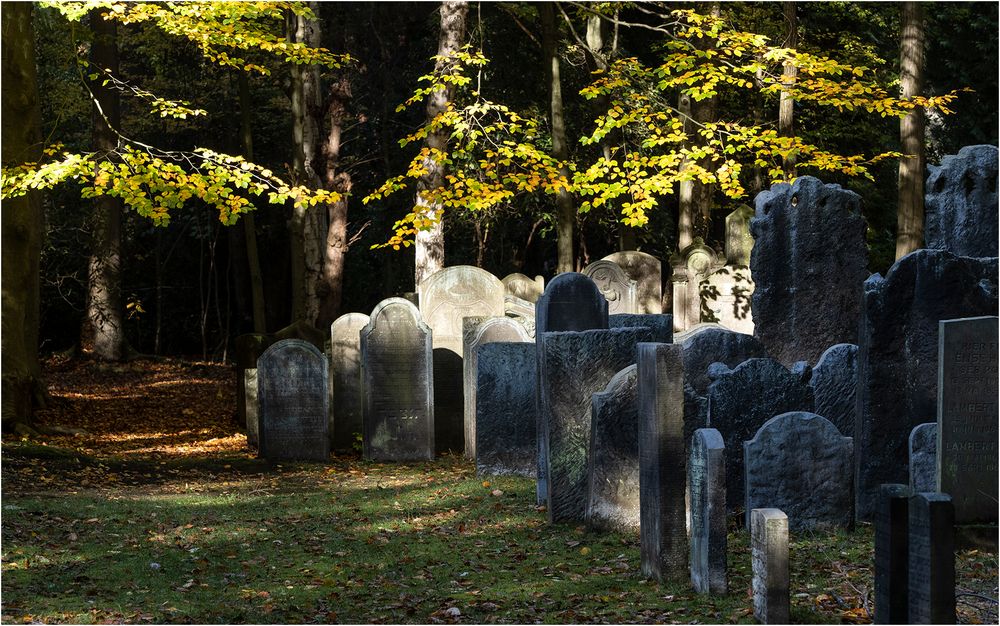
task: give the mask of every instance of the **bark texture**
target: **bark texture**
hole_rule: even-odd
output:
[[[546,81],[549,87],[552,146],[552,155],[563,162],[567,159],[568,153],[561,88],[560,65],[557,42],[558,36],[553,3],[542,3],[538,5],[540,11],[543,31],[542,48]],[[576,208],[571,194],[563,190],[556,195],[557,213],[557,273],[573,271],[573,230],[576,217]],[[569,177],[568,169],[564,168],[560,171],[563,176]]]
[[[779,134],[783,137],[794,137],[794,101],[787,90],[782,90],[780,94],[779,107]],[[798,25],[796,11],[796,3],[792,1],[783,2],[786,25],[789,29],[789,34],[785,48],[798,48]],[[783,168],[786,179],[793,179],[796,175],[796,159],[794,154],[790,154],[783,160]],[[798,69],[794,63],[785,63],[783,70],[784,81],[791,85],[796,81]]]
[[[923,108],[915,108],[900,121],[901,152],[911,156],[900,159],[898,179],[898,199],[896,255],[898,259],[923,246],[924,208],[925,145],[924,141],[925,115]],[[922,4],[918,2],[903,2],[901,6],[900,79],[903,98],[918,95],[923,89],[925,28]]]
[[[244,215],[241,220],[244,239],[251,294],[254,333],[261,334],[266,333],[266,313],[263,286],[263,281],[257,245],[255,222],[253,212]],[[249,80],[245,73],[240,72],[238,77],[241,114],[241,140],[244,157],[249,160],[253,160],[253,140],[251,119],[252,101],[249,86]]]

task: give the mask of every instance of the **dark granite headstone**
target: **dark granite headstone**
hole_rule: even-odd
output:
[[[878,505],[875,521],[875,558],[874,591],[875,599],[874,624],[908,624],[909,565],[909,502],[912,492],[905,484],[885,484],[880,486]]]
[[[998,148],[991,145],[973,145],[962,148],[957,155],[945,156],[940,166],[928,165],[929,174],[925,189],[925,239],[927,248],[943,249],[959,256],[978,257],[998,257],[998,197],[997,188],[998,166]]]
[[[908,565],[909,569],[908,618],[910,624],[954,624],[956,620],[954,542],[954,510],[950,496],[940,493],[918,493],[911,497],[909,503],[909,544]]]
[[[591,263],[582,272],[593,280],[608,301],[608,308],[609,314],[633,314],[638,313],[637,298],[637,282],[629,278],[622,268],[612,261],[601,260]]]
[[[534,343],[516,342],[496,342],[483,345],[477,348],[476,451],[476,466],[478,475],[515,475],[535,478],[537,471],[537,426],[535,389],[536,375],[536,352]]]
[[[593,394],[590,449],[588,461],[589,483],[586,521],[591,528],[634,532],[639,530],[639,477],[636,366],[630,365],[614,376],[604,391]]]
[[[330,381],[331,389],[331,446],[336,451],[349,451],[353,449],[357,437],[362,431],[363,398],[361,387],[360,331],[370,322],[369,316],[361,313],[348,313],[337,318],[331,325]]]
[[[690,566],[692,586],[699,593],[723,594],[727,593],[727,513],[726,508],[724,443],[721,435],[716,429],[697,429],[694,434],[690,448],[688,475],[690,490],[689,524],[690,532]]]
[[[390,298],[379,303],[372,312],[369,324],[361,332],[362,380],[364,398],[363,431],[364,457],[369,460],[385,461],[429,460],[434,458],[434,420],[431,330],[424,324],[416,307],[403,298]]]
[[[750,519],[752,574],[752,589],[754,616],[761,624],[790,624],[789,564],[788,555],[788,517],[780,510],[771,508],[751,510]]]
[[[646,327],[653,330],[653,341],[660,343],[673,343],[673,327],[672,316],[668,314],[611,314],[609,318],[609,328],[630,327]]]
[[[909,469],[910,475],[909,486],[914,493],[925,492],[937,492],[937,436],[938,426],[936,422],[917,425],[911,432],[909,439]]]
[[[852,439],[841,435],[835,425],[817,414],[804,412],[791,412],[773,417],[764,424],[752,439],[743,443],[745,472],[745,503],[748,524],[751,510],[763,508],[779,508],[788,515],[791,531],[838,527],[853,527],[853,494]]]
[[[269,460],[306,460],[327,461],[329,456],[328,407],[328,374],[326,357],[313,345],[300,339],[285,339],[272,345],[259,357],[257,366],[259,413],[259,455]]]
[[[796,179],[793,184],[778,183],[756,197],[756,216],[749,222],[754,240],[750,264],[755,289],[752,298],[754,334],[766,347],[770,355],[787,366],[802,360],[815,363],[828,346],[838,343],[856,343],[863,282],[868,277],[867,260],[866,224],[861,212],[861,197],[836,185],[825,185],[816,178],[805,176]]]
[[[813,390],[815,403],[815,412],[832,422],[844,436],[854,437],[857,379],[857,357],[858,347],[853,344],[837,344],[827,349],[813,369],[810,384]]]
[[[858,407],[854,441],[855,447],[857,515],[859,520],[870,520],[873,514],[879,485],[885,483],[904,483],[908,481],[908,437],[914,427],[937,414],[938,324],[940,320],[997,314],[997,259],[965,259],[940,250],[918,250],[898,260],[884,278],[875,274],[865,282],[865,293],[858,352]]]
[[[662,293],[661,261],[652,255],[637,251],[620,251],[607,256],[603,260],[614,262],[624,271],[629,278],[637,283],[637,312],[645,314],[658,314],[663,312]]]

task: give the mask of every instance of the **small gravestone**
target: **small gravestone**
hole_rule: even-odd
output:
[[[910,476],[909,487],[914,492],[938,492],[937,479],[937,423],[925,423],[917,426],[911,431],[909,442],[909,468]]]
[[[400,298],[390,298],[379,303],[372,312],[369,323],[361,332],[362,380],[364,398],[363,427],[364,458],[368,460],[388,461],[429,460],[434,458],[434,420],[431,330],[424,324],[416,307],[408,301]]]
[[[754,216],[755,212],[753,208],[743,204],[727,215],[725,222],[726,229],[725,248],[726,264],[733,266],[749,266],[754,240],[750,230],[750,221]]]
[[[678,254],[671,257],[670,261],[672,269],[671,281],[672,303],[672,311],[675,331],[683,331],[701,322],[701,307],[700,286],[703,280],[722,265],[717,253],[700,238],[695,238],[694,242]]]
[[[960,256],[977,257],[998,257],[998,198],[997,187],[998,165],[998,148],[991,145],[964,146],[958,154],[945,156],[940,166],[928,165],[929,176],[926,182],[925,213],[925,239],[927,248],[944,249]]]
[[[637,379],[639,432],[640,494],[640,533],[641,567],[644,575],[661,581],[682,582],[689,576],[685,497],[686,483],[686,469],[684,433],[684,385],[683,350],[678,344],[644,343],[638,346]]]
[[[636,387],[636,365],[630,365],[615,375],[604,390],[592,395],[592,416],[590,450],[588,458],[589,485],[586,518],[589,527],[604,530],[639,531],[639,484],[638,429]]]
[[[688,475],[690,490],[689,524],[690,532],[690,568],[692,585],[697,592],[721,595],[727,593],[727,513],[726,508],[724,443],[721,435],[716,429],[697,429],[694,434],[690,448]]]
[[[533,279],[521,273],[513,273],[508,275],[501,280],[504,286],[506,294],[513,296],[531,303],[536,302],[544,290],[544,280],[541,276],[537,276]]]
[[[609,316],[609,328],[632,327],[643,327],[650,328],[653,332],[653,341],[660,343],[673,343],[673,335],[672,316],[668,314],[614,314]]]
[[[269,460],[308,460],[325,461],[329,458],[328,409],[328,374],[326,357],[313,345],[306,341],[297,339],[284,339],[270,346],[259,358],[257,368],[259,412],[259,455]]]
[[[256,368],[248,368],[244,370],[245,407],[247,439],[250,446],[257,447],[259,443],[259,407],[257,377],[257,372]]]
[[[362,431],[363,398],[361,388],[361,367],[360,332],[370,321],[369,316],[361,313],[348,313],[336,319],[331,325],[330,369],[331,401],[331,447],[337,451],[350,451],[354,446],[356,439]]]
[[[637,286],[636,281],[630,279],[621,267],[611,261],[601,260],[590,264],[583,270],[584,274],[591,278],[608,301],[608,308],[609,314],[631,314],[638,313],[637,300]]]
[[[951,499],[946,493],[918,493],[911,497],[909,503],[909,551],[908,555],[909,583],[908,601],[909,605],[908,621],[912,624],[954,624],[956,620],[954,542],[954,510]]]
[[[874,624],[904,624],[908,622],[909,558],[909,502],[912,492],[908,486],[899,484],[885,484],[880,486],[878,505],[875,521],[874,553],[875,557],[874,588],[875,605]]]
[[[774,417],[766,422],[752,439],[743,443],[745,474],[745,501],[748,526],[750,510],[762,508],[779,508],[789,516],[791,529],[795,531],[838,527],[849,528],[853,526],[853,494],[852,439],[841,435],[835,425],[819,415],[805,412],[788,412]]]
[[[858,347],[853,344],[836,344],[825,351],[812,371],[810,382],[814,394],[815,406],[815,413],[821,415],[836,425],[841,434],[853,437],[855,424],[857,380],[857,357]]]
[[[865,282],[864,314],[860,326],[858,361],[858,406],[855,445],[857,515],[859,520],[871,520],[880,483],[906,483],[908,479],[908,438],[913,428],[937,414],[938,322],[942,320],[997,314],[997,259],[975,259],[958,257],[941,250],[918,250],[898,260],[884,277],[875,274]]]
[[[796,179],[793,184],[779,183],[756,196],[756,216],[749,222],[754,241],[750,264],[755,287],[752,298],[754,334],[766,347],[770,355],[787,366],[802,359],[814,364],[828,346],[838,343],[856,343],[863,282],[868,276],[867,261],[866,223],[861,213],[861,197],[836,185],[825,185],[816,178],[805,176]]]
[[[788,517],[779,509],[767,508],[750,511],[750,518],[752,573],[752,589],[754,616],[761,624],[788,624],[790,615],[788,541]]]
[[[663,312],[662,297],[661,261],[652,255],[637,251],[620,251],[607,256],[603,260],[614,262],[625,272],[627,276],[637,284],[637,312],[645,314],[658,314]]]
[[[535,399],[536,365],[535,344],[522,342],[494,342],[477,347],[476,444],[476,466],[478,475],[514,475],[535,478],[537,471],[537,424]]]
[[[256,369],[258,357],[275,341],[273,336],[264,334],[245,334],[236,337],[233,341],[233,356],[235,368],[234,373],[235,377],[237,414],[240,421],[247,424],[247,432],[248,444],[254,447],[258,445],[256,423],[257,415],[253,415],[253,432],[250,431],[251,417],[247,411],[251,410],[247,403],[247,395],[248,391],[245,372],[250,369]],[[253,391],[256,395],[256,385]]]
[[[704,323],[717,323],[724,327],[735,331],[752,335],[755,331],[751,308],[751,300],[754,289],[754,284],[749,267],[726,265],[713,272],[703,279],[699,285],[700,309],[700,321]]]

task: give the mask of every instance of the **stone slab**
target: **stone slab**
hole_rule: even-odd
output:
[[[853,437],[855,424],[857,381],[857,357],[858,347],[853,344],[836,344],[825,351],[813,369],[810,384],[813,390],[815,405],[815,413],[821,415],[835,424],[843,436]]]
[[[874,547],[875,555],[874,594],[875,598],[874,624],[908,624],[909,565],[909,500],[913,492],[906,484],[885,484],[880,486],[878,505],[875,521],[875,532]]]
[[[333,450],[344,452],[352,450],[362,432],[363,400],[361,380],[361,365],[360,332],[370,321],[369,315],[360,313],[348,313],[337,318],[331,325],[330,365],[331,409],[331,446]]]
[[[754,616],[761,624],[790,624],[789,570],[788,549],[788,517],[779,509],[767,508],[751,511],[750,519],[752,574],[752,589]]]
[[[693,436],[689,454],[688,475],[690,490],[689,522],[690,536],[690,568],[692,584],[696,592],[723,595],[727,593],[727,519],[725,481],[725,450],[721,433],[714,429],[697,429]]]
[[[476,456],[477,475],[514,475],[535,478],[537,473],[537,424],[535,391],[536,375],[536,349],[534,343],[516,342],[490,342],[477,347]]]
[[[633,364],[618,372],[603,391],[593,394],[590,448],[588,458],[588,501],[586,520],[589,528],[637,533],[639,528],[639,464],[636,365]]]
[[[632,327],[643,327],[650,328],[653,332],[653,341],[660,343],[673,343],[673,329],[672,316],[668,314],[613,314],[609,316],[609,328]]]
[[[638,287],[636,281],[629,278],[622,268],[612,261],[600,260],[589,264],[582,272],[591,278],[608,301],[608,314],[631,314],[638,313],[637,296]]]
[[[614,262],[625,272],[627,276],[637,284],[637,312],[644,314],[659,314],[663,312],[662,295],[662,278],[661,261],[652,255],[638,251],[631,250],[617,252],[606,256],[603,260]]]
[[[956,624],[954,537],[954,508],[948,495],[940,493],[916,493],[909,500],[909,551],[908,555],[909,583],[908,601],[909,607],[908,620],[909,624]]]
[[[945,156],[939,166],[928,165],[929,174],[925,188],[925,239],[927,248],[943,249],[959,256],[978,257],[998,257],[998,195],[997,188],[998,166],[998,148],[991,145],[964,146],[956,155]]]
[[[329,457],[329,423],[327,359],[323,353],[309,342],[298,339],[285,339],[272,344],[258,359],[257,370],[259,413],[259,455],[269,460],[300,460],[327,461]]]
[[[939,491],[937,475],[937,432],[938,426],[936,422],[917,425],[911,432],[909,440],[909,470],[910,474],[909,487],[914,493]]]

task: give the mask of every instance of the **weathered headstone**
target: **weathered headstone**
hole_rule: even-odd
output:
[[[910,475],[909,486],[914,493],[939,491],[937,479],[937,438],[938,426],[936,422],[917,425],[911,432],[909,439],[909,469]]]
[[[726,507],[724,443],[721,435],[716,429],[697,429],[691,441],[688,471],[690,494],[689,527],[690,531],[690,568],[692,585],[698,593],[727,594],[727,512]]]
[[[751,300],[754,289],[754,284],[749,267],[726,265],[716,270],[703,279],[699,286],[700,308],[700,322],[717,323],[734,331],[753,335],[754,325],[751,308]]]
[[[672,256],[670,260],[672,268],[671,282],[672,302],[672,310],[675,331],[682,331],[691,327],[701,321],[701,307],[700,286],[702,281],[722,265],[717,253],[700,238],[695,238],[694,242],[676,255]]]
[[[836,185],[825,185],[816,178],[805,176],[796,179],[793,184],[778,183],[756,197],[756,215],[749,224],[755,240],[750,263],[755,288],[752,298],[754,334],[766,347],[770,355],[787,366],[802,359],[814,364],[828,346],[838,343],[856,343],[863,282],[868,275],[867,260],[866,223],[861,213],[861,197]]]
[[[270,346],[258,359],[257,370],[259,410],[259,455],[269,460],[308,460],[325,461],[329,458],[328,381],[327,360],[321,351],[307,341],[296,339],[284,339]]]
[[[875,559],[874,588],[875,603],[874,624],[908,624],[909,604],[908,600],[909,584],[909,502],[912,492],[908,486],[899,484],[885,484],[880,486],[878,505],[875,521],[875,541],[874,545]]]
[[[941,320],[939,328],[938,427],[937,483],[941,492],[949,494],[953,502],[955,521],[959,524],[985,524],[997,522],[998,480],[998,427],[1000,420],[998,409],[998,317]]]
[[[628,277],[624,270],[612,261],[601,260],[591,263],[582,272],[593,280],[608,301],[608,308],[609,314],[631,314],[638,313],[637,298],[637,283]]]
[[[918,493],[911,497],[909,503],[909,552],[908,556],[909,578],[908,602],[909,606],[908,623],[913,624],[954,624],[956,620],[954,543],[954,510],[950,496],[942,493]]]
[[[320,330],[308,322],[302,320],[298,320],[279,330],[272,335],[272,341],[279,341],[283,339],[299,339],[312,344],[318,349],[322,351],[328,338],[324,330]]]
[[[788,624],[790,610],[788,544],[788,517],[781,510],[770,508],[751,510],[750,517],[753,604],[755,619],[764,624]]]
[[[752,439],[743,443],[745,472],[745,500],[748,526],[751,510],[762,508],[779,508],[789,516],[790,528],[795,531],[838,527],[849,528],[853,526],[853,494],[852,439],[841,435],[836,426],[821,416],[805,412],[788,412],[774,417],[766,422]]]
[[[254,447],[259,446],[259,407],[257,377],[257,371],[255,367],[243,370],[244,376],[244,381],[246,428],[248,444]]]
[[[686,485],[686,464],[684,434],[684,386],[683,347],[674,344],[644,343],[638,346],[637,377],[638,388],[640,483],[640,533],[641,567],[644,575],[662,581],[682,582],[689,576],[685,497]]]
[[[476,445],[476,466],[478,475],[515,475],[535,478],[537,473],[537,425],[535,392],[536,374],[536,352],[534,343],[518,342],[495,342],[477,347]]]
[[[379,303],[372,312],[369,324],[361,331],[362,381],[364,398],[363,429],[364,457],[369,460],[384,461],[428,460],[434,458],[434,419],[431,332],[412,303],[401,298],[390,298]]]
[[[506,294],[532,303],[536,302],[544,290],[544,280],[542,276],[537,276],[533,279],[521,273],[512,273],[502,279]]]
[[[652,255],[637,251],[621,251],[606,256],[603,260],[614,262],[626,273],[629,278],[637,283],[637,312],[644,314],[658,314],[663,312],[662,297],[662,282],[661,261]]]
[[[587,505],[587,463],[591,434],[591,400],[594,393],[604,390],[613,376],[622,369],[635,362],[637,343],[651,340],[652,331],[646,328],[620,328],[577,332],[551,332],[542,334],[538,342],[539,417],[540,429],[545,429],[543,456],[548,478],[547,508],[550,522],[585,520]]]
[[[727,215],[725,222],[726,227],[725,248],[726,264],[734,266],[749,266],[754,240],[750,230],[750,221],[756,213],[753,208],[743,204]]]
[[[370,321],[369,316],[361,313],[349,313],[339,317],[331,324],[330,371],[331,401],[331,447],[337,451],[350,451],[353,447],[357,437],[362,431],[363,398],[361,388],[361,369],[360,332]]]
[[[258,444],[255,413],[252,433],[250,429],[251,417],[247,411],[251,410],[247,403],[246,371],[250,369],[256,369],[258,357],[275,341],[273,336],[264,334],[244,334],[236,337],[233,341],[234,375],[235,379],[237,414],[239,421],[247,424],[247,434],[248,444],[256,448]],[[256,385],[253,392],[256,394]]]
[[[927,248],[944,249],[958,256],[979,257],[998,257],[998,197],[997,188],[998,166],[998,148],[991,145],[973,145],[962,148],[957,155],[945,156],[940,166],[928,165],[929,175],[926,182],[925,213],[925,239]]]
[[[586,518],[588,524],[591,528],[624,531],[639,531],[639,469],[636,365],[632,364],[619,372],[610,381],[604,391],[593,394],[590,448],[588,459],[589,485]]]
[[[505,315],[522,325],[525,329],[529,337],[533,339],[535,335],[535,304],[526,300],[507,294],[504,299],[504,307]]]
[[[643,327],[650,328],[653,332],[653,341],[660,343],[673,343],[673,337],[672,316],[668,314],[614,314],[609,316],[609,328],[632,327]]]
[[[857,357],[858,347],[853,344],[836,344],[825,351],[813,369],[810,384],[813,390],[815,403],[815,413],[821,415],[833,423],[843,435],[853,437],[855,424],[857,380]]]
[[[858,408],[854,441],[855,447],[857,514],[859,520],[871,520],[879,485],[885,483],[904,483],[908,481],[907,444],[911,429],[937,413],[938,321],[997,313],[997,259],[961,258],[940,250],[918,250],[898,260],[884,278],[875,274],[865,282],[865,293],[858,352]]]

